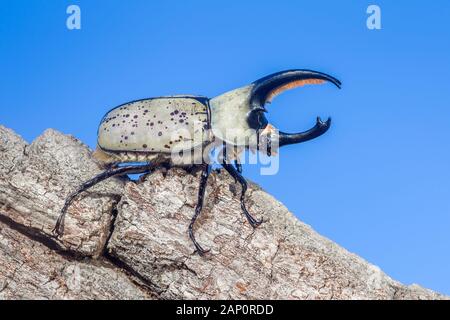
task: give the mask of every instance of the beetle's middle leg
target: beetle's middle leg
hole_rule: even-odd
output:
[[[197,252],[201,255],[207,253],[210,249],[203,249],[196,239],[193,232],[193,227],[198,217],[202,210],[207,182],[210,172],[210,164],[202,164],[203,169],[201,174],[200,185],[198,195],[198,199],[194,215],[192,218],[188,228],[189,236],[195,247]]]
[[[85,191],[100,182],[108,178],[119,175],[144,173],[154,168],[156,166],[153,164],[146,164],[142,165],[131,165],[119,167],[112,166],[105,171],[99,174],[93,178],[83,183],[76,191],[72,193],[67,197],[63,207],[61,211],[53,231],[57,236],[61,236],[64,231],[64,223],[65,217],[67,210],[75,198],[81,193]]]

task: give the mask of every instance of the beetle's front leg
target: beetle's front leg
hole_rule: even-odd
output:
[[[198,195],[198,199],[194,215],[191,219],[188,230],[189,236],[195,247],[197,252],[201,255],[207,253],[210,249],[203,249],[196,239],[193,232],[193,227],[198,217],[201,212],[203,205],[205,193],[207,182],[210,172],[210,165],[206,164],[202,164],[203,168],[201,175],[199,190]]]
[[[248,211],[245,204],[245,194],[247,190],[247,183],[245,179],[238,171],[234,166],[228,163],[227,163],[225,159],[222,165],[231,176],[237,181],[241,184],[241,194],[240,201],[241,207],[248,221],[251,225],[251,226],[255,228],[260,225],[263,221],[262,219],[260,220],[255,219]]]

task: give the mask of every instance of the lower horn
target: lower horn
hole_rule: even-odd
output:
[[[286,133],[279,131],[279,147],[286,145],[299,143],[307,141],[318,137],[326,132],[329,128],[331,124],[331,118],[329,118],[324,123],[318,116],[316,123],[314,127],[306,131],[299,133]]]

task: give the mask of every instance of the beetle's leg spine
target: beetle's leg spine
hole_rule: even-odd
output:
[[[155,166],[152,164],[146,164],[138,166],[133,165],[118,167],[114,167],[110,168],[91,179],[85,182],[74,192],[69,195],[66,199],[63,207],[58,218],[55,226],[52,232],[56,234],[56,236],[61,236],[64,231],[64,223],[65,217],[67,210],[75,198],[81,193],[85,191],[100,182],[104,180],[113,176],[126,174],[137,173],[143,173],[150,170]]]
[[[191,219],[188,229],[189,236],[195,247],[197,252],[202,255],[211,250],[207,249],[203,249],[196,239],[193,232],[193,227],[203,207],[204,197],[208,179],[210,172],[210,164],[203,164],[203,169],[201,175],[199,190],[198,195],[198,199],[194,215]]]

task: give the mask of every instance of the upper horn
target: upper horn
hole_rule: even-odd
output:
[[[253,86],[251,94],[250,103],[253,107],[257,107],[262,106],[266,103],[271,101],[274,97],[283,91],[307,84],[319,84],[328,81],[340,88],[341,86],[341,82],[335,78],[327,74],[310,70],[297,69],[293,70],[288,70],[275,73],[262,78],[252,83]]]

